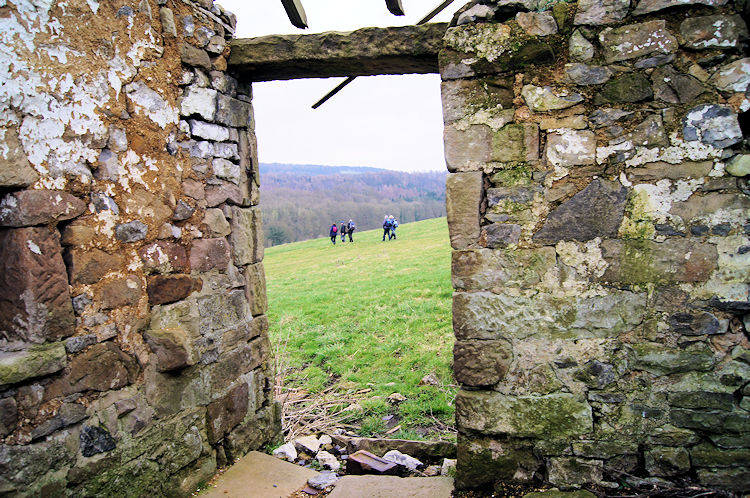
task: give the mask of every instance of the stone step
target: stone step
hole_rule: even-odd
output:
[[[287,498],[306,485],[308,479],[319,474],[317,472],[259,452],[251,452],[236,463],[223,474],[214,485],[199,495],[202,498],[237,498],[251,496],[255,498]],[[401,498],[450,498],[454,487],[452,478],[444,477],[424,477],[402,478],[395,476],[358,475],[341,477],[329,498],[391,498],[397,496]]]
[[[362,476],[343,476],[328,497],[329,498],[450,498],[454,488],[453,479],[448,477],[421,477],[403,478],[391,476],[360,475]]]
[[[256,498],[286,498],[299,489],[305,486],[308,479],[318,474],[316,471],[287,462],[266,454],[254,451],[242,458],[224,473],[218,480],[216,484],[205,492],[200,494],[200,498],[245,498],[249,496]]]

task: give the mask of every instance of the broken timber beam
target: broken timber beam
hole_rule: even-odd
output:
[[[438,52],[448,25],[444,23],[433,23],[419,26],[376,28],[365,28],[345,33],[339,32],[299,35],[275,35],[246,39],[236,39],[231,42],[231,51],[228,63],[230,72],[246,82],[346,76],[361,76],[395,74],[422,74],[438,72]]]

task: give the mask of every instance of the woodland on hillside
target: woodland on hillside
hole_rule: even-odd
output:
[[[417,221],[445,216],[445,172],[410,173],[363,167],[335,167],[308,165],[261,164],[261,203],[266,247],[275,245],[327,236],[330,224],[354,219],[358,230],[380,228],[384,215],[392,215],[402,223]]]

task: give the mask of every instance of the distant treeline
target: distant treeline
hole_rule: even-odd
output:
[[[330,225],[351,219],[355,221],[358,230],[367,230],[381,227],[384,215],[392,215],[403,223],[445,216],[445,172],[410,173],[363,167],[335,167],[308,165],[261,164],[261,205],[266,246],[327,236]]]

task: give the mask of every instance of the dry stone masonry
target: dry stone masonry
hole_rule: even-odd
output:
[[[448,176],[447,207],[453,256],[454,371],[461,388],[455,405],[459,432],[457,485],[465,489],[506,480],[542,480],[564,489],[590,483],[650,482],[681,485],[692,482],[735,491],[750,492],[750,198],[747,131],[750,102],[750,60],[746,56],[748,32],[741,15],[747,3],[722,0],[581,0],[575,3],[501,0],[474,2],[457,15],[447,32],[440,58]]]
[[[250,89],[225,72],[236,18],[209,0],[71,1],[33,0],[0,2],[0,274],[0,495],[130,496],[188,494],[220,466],[277,437],[280,417],[271,397],[261,222],[258,201],[258,167]]]
[[[447,167],[447,209],[453,255],[454,370],[461,387],[456,403],[459,488],[490,486],[499,481],[545,481],[563,489],[616,482],[703,485],[750,492],[750,154],[746,137],[750,110],[747,2],[740,0],[481,0],[466,4],[446,30],[437,64],[436,26],[378,31],[386,61],[350,40],[377,34],[323,35],[299,43],[316,62],[291,61],[288,36],[241,42],[229,71],[235,17],[209,0],[31,0],[0,0],[0,479],[0,495],[187,495],[220,466],[277,438],[280,414],[272,399],[257,156],[249,81],[262,78],[250,67],[262,59],[266,73],[287,77],[357,66],[342,51],[392,72],[441,70]],[[344,48],[328,62],[313,46],[331,39]]]

